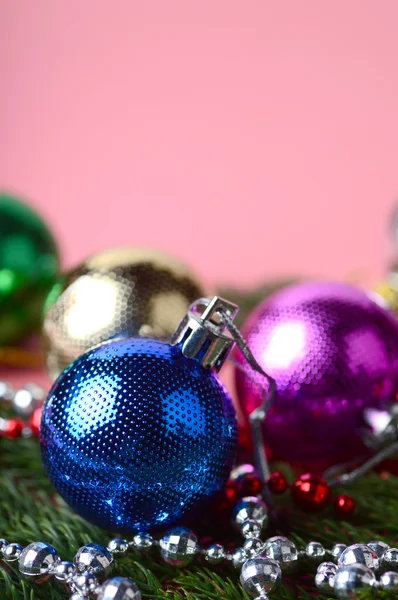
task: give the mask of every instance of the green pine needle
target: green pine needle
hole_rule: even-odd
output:
[[[55,546],[63,559],[71,560],[79,547],[91,541],[105,544],[110,540],[110,535],[87,523],[74,514],[54,491],[41,466],[40,454],[37,439],[14,441],[2,440],[0,448],[2,471],[0,478],[0,535],[6,539],[24,545],[34,541],[45,541]],[[393,476],[383,479],[373,473],[358,482],[348,491],[356,500],[359,513],[348,522],[337,520],[331,508],[319,515],[306,515],[298,512],[291,506],[289,495],[278,500],[291,524],[290,537],[302,548],[308,541],[317,540],[329,547],[337,542],[350,543],[382,539],[394,546],[398,544],[398,479]],[[198,561],[186,569],[177,569],[163,562],[156,548],[147,554],[141,555],[132,551],[116,560],[115,573],[131,577],[139,586],[145,597],[162,600],[216,600],[220,598],[227,600],[248,600],[248,596],[241,588],[237,571],[229,564],[210,568],[204,561]],[[62,585],[56,581],[39,585],[20,578],[16,563],[6,565],[3,561],[0,565],[0,598],[15,600],[61,600],[68,597]],[[302,571],[289,576],[276,595],[277,600],[308,600],[316,597],[327,598],[317,593],[313,583],[313,574],[307,574],[311,567],[306,566]]]

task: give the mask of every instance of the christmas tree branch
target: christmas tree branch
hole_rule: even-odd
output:
[[[82,520],[56,495],[41,466],[39,446],[36,439],[15,441],[2,440],[0,449],[2,465],[0,480],[0,535],[10,541],[25,545],[33,541],[45,541],[55,546],[63,559],[71,560],[79,547],[91,541],[107,544],[111,536]],[[397,545],[398,535],[398,479],[392,475],[382,479],[378,474],[373,473],[357,482],[349,492],[357,501],[358,513],[348,522],[343,522],[334,517],[332,509],[318,515],[306,515],[299,513],[291,506],[289,495],[278,500],[291,526],[290,536],[301,548],[310,540],[317,540],[330,547],[337,542],[347,543],[366,542],[372,539],[382,539],[391,545]],[[238,572],[230,565],[210,567],[203,561],[182,570],[169,566],[160,559],[159,552],[155,549],[149,553],[142,555],[132,552],[116,560],[115,572],[128,576],[135,580],[146,597],[175,600],[224,599],[229,600],[248,599],[239,582]],[[38,599],[60,600],[67,597],[65,590],[57,581],[38,585],[21,579],[16,566],[0,562],[0,590],[2,598],[34,600]],[[277,593],[278,600],[306,600],[316,597],[326,597],[317,593],[313,583],[313,577],[308,574],[313,568],[309,567],[300,572],[290,575]],[[236,545],[243,541],[236,537]]]

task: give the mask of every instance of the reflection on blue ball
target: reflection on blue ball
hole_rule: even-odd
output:
[[[68,367],[54,384],[44,407],[40,438],[44,466],[51,480],[64,499],[84,518],[104,528],[125,532],[147,530],[175,523],[198,510],[224,486],[233,465],[237,443],[237,427],[235,414],[230,397],[217,376],[198,362],[183,356],[179,348],[160,341],[132,338],[113,341],[88,351]]]

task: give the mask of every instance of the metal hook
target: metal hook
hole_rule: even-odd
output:
[[[364,417],[368,424],[373,426],[374,430],[372,434],[367,432],[364,439],[368,446],[376,449],[374,454],[357,467],[348,472],[342,473],[344,470],[348,469],[358,463],[358,459],[349,462],[334,466],[326,470],[323,475],[331,487],[343,486],[347,486],[355,482],[358,478],[363,476],[389,457],[398,452],[398,417],[396,405],[392,405],[388,411],[382,411],[370,410],[364,413]],[[374,424],[378,420],[382,425],[376,428]]]
[[[240,364],[233,360],[229,359],[238,368],[244,371],[261,390],[264,398],[260,406],[249,415],[257,471],[264,485],[264,498],[270,508],[274,506],[272,496],[268,489],[267,482],[270,476],[270,471],[267,457],[265,451],[262,424],[270,407],[273,403],[276,395],[276,381],[265,372],[256,360],[238,328],[233,321],[239,309],[238,306],[215,295],[211,300],[207,298],[201,298],[193,303],[171,339],[171,344],[181,344],[183,354],[191,358],[199,359],[204,367],[213,368],[218,371],[236,343],[252,370],[260,374],[267,382],[267,386],[262,386],[259,381]]]

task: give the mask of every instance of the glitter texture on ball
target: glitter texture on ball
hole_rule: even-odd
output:
[[[398,336],[397,323],[393,315],[378,305],[363,292],[347,284],[321,282],[309,282],[288,287],[264,301],[251,315],[243,328],[243,334],[261,367],[277,381],[277,396],[264,424],[265,442],[280,458],[301,463],[313,471],[360,455],[366,450],[361,436],[365,426],[364,411],[369,408],[384,409],[393,402],[398,386]],[[242,409],[246,417],[261,403],[262,398],[258,388],[246,374],[236,369],[237,388]],[[243,356],[238,355],[239,363],[244,364]],[[259,383],[261,378],[255,375]]]
[[[87,352],[68,367],[53,386],[43,410],[40,438],[44,467],[57,490],[80,515],[103,528],[121,532],[151,531],[155,528],[177,523],[198,511],[226,485],[234,460],[237,442],[237,424],[231,398],[215,373],[203,367],[198,360],[185,358],[178,347],[156,340],[134,338],[109,342]]]
[[[54,380],[69,363],[95,345],[117,337],[145,337],[168,340],[193,301],[206,295],[202,285],[191,270],[180,260],[164,252],[150,248],[130,247],[121,247],[105,250],[89,258],[80,265],[60,278],[48,295],[43,326],[43,336],[47,359],[47,367],[50,375]]]

